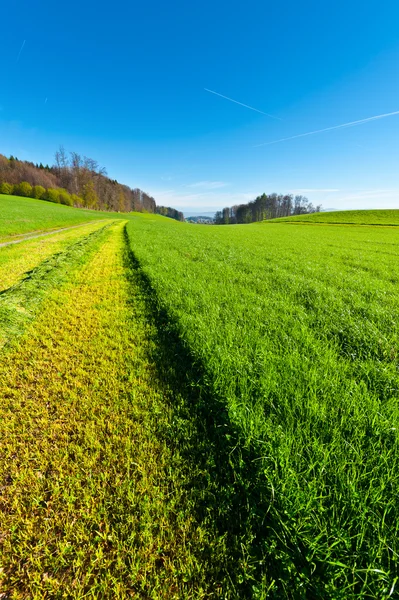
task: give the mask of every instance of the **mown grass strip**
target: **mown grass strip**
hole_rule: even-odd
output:
[[[83,224],[74,225],[48,231],[43,231],[39,230],[37,231],[33,231],[29,233],[16,236],[17,239],[8,240],[0,243],[0,249],[10,245],[14,245],[37,238],[41,237],[45,237],[73,229],[85,226],[88,223],[81,223]]]
[[[36,316],[43,300],[54,286],[59,285],[67,279],[68,274],[76,263],[83,264],[96,249],[107,226],[90,233],[62,251],[52,255],[30,271],[23,280],[0,293],[0,348],[22,333],[27,324]]]
[[[160,332],[165,323],[150,312],[150,300],[141,278],[126,252],[120,224],[107,231],[105,241],[84,265],[75,263],[74,273],[62,287],[55,287],[42,305],[41,314],[12,351],[3,356],[0,363],[0,555],[1,559],[0,592],[16,600],[24,598],[89,598],[108,599],[142,598],[165,599],[238,598],[229,571],[233,564],[229,557],[228,540],[219,537],[212,508],[218,504],[217,491],[211,479],[216,450],[202,434],[204,428],[190,415],[191,382],[183,370],[191,364],[179,340]]]
[[[61,252],[76,241],[88,235],[92,232],[103,227],[107,222],[102,220],[102,222],[85,225],[81,225],[56,234],[50,234],[48,237],[29,240],[15,246],[11,246],[3,247],[0,251],[0,292],[1,292],[13,286],[26,276],[30,276],[30,271],[52,255]]]

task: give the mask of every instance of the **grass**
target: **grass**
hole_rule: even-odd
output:
[[[2,292],[0,296],[0,320],[1,324],[0,339],[0,348],[13,340],[16,336],[21,335],[26,327],[35,317],[41,309],[41,304],[53,287],[60,285],[68,278],[71,267],[78,260],[85,261],[91,254],[96,251],[104,233],[105,226],[101,229],[96,229],[68,246],[64,251],[54,254],[39,264],[15,285]]]
[[[0,509],[0,594],[7,598],[141,598],[190,599],[234,597],[228,566],[233,570],[225,540],[215,539],[215,525],[208,506],[216,491],[210,473],[216,458],[186,403],[192,387],[183,382],[171,362],[164,360],[172,341],[168,335],[168,349],[160,333],[161,326],[150,309],[150,300],[143,282],[128,253],[121,223],[102,231],[87,251],[70,256],[68,273],[56,276],[42,301],[39,316],[3,354],[0,366]],[[40,267],[31,277],[45,284]],[[25,293],[25,307],[36,298]],[[175,356],[179,354],[179,340],[174,340]]]
[[[14,285],[24,277],[29,276],[30,271],[42,262],[53,255],[61,252],[76,241],[87,236],[90,233],[103,227],[108,222],[102,219],[101,221],[46,236],[3,247],[0,252],[0,293]]]
[[[337,224],[378,225],[399,226],[399,210],[391,209],[379,209],[377,210],[359,210],[343,211],[323,212],[304,215],[300,215],[276,219],[272,221],[273,223],[280,222],[295,222],[327,224]]]
[[[52,598],[299,599],[395,598],[399,575],[398,427],[399,241],[396,227],[305,227],[301,224],[195,227],[153,215],[130,215],[125,221],[91,226],[47,238],[53,246],[42,254],[35,240],[9,250],[4,264],[17,281],[0,295],[0,325],[5,346],[0,356],[0,595],[14,600]],[[25,261],[31,260],[33,268],[23,276]]]
[[[73,226],[84,222],[97,221],[103,218],[110,218],[110,214],[92,210],[78,209],[35,199],[4,195],[0,195],[0,243],[7,241],[13,237],[29,233],[35,231],[47,231],[60,228]]]
[[[395,229],[333,228],[316,229],[284,224],[200,228],[153,219],[139,218],[128,223],[131,247],[155,295],[201,374],[192,384],[202,389],[228,415],[218,434],[226,437],[237,485],[220,487],[220,497],[231,522],[241,518],[246,525],[238,532],[249,564],[241,585],[241,597],[257,597],[286,598],[387,598],[392,596],[398,576],[398,428],[398,401],[399,381],[397,361],[399,308],[397,290],[399,242]],[[241,497],[233,513],[231,497]]]

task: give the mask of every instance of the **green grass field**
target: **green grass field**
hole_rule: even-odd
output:
[[[240,484],[229,493],[242,495],[246,524],[238,534],[248,559],[248,586],[252,577],[265,583],[258,588],[277,598],[287,596],[302,597],[387,597],[397,575],[398,539],[398,406],[399,238],[396,229],[352,227],[313,228],[281,224],[203,228],[142,219],[129,222],[127,227],[133,252],[161,304],[201,374],[197,383],[216,403],[214,411],[227,410],[219,429],[231,449],[230,462]]]
[[[388,225],[395,226],[399,225],[399,210],[391,209],[382,209],[378,210],[360,210],[344,211],[322,212],[305,215],[300,215],[275,219],[271,222],[293,222],[337,224],[378,225]]]
[[[0,592],[6,599],[47,598],[305,599],[397,598],[399,572],[398,427],[399,230],[394,227],[333,226],[307,227],[302,224],[266,223],[238,226],[200,227],[152,215],[131,214],[0,249],[0,276],[9,277],[0,294]],[[358,221],[375,221],[374,215],[361,214]]]
[[[15,196],[0,195],[0,243],[8,241],[15,237],[33,232],[42,232],[62,228],[70,227],[84,222],[97,221],[104,218],[110,218],[110,214],[98,211],[79,209],[34,199]]]

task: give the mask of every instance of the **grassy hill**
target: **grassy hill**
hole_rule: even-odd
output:
[[[54,229],[73,226],[82,223],[115,217],[115,213],[111,213],[75,208],[40,200],[16,196],[4,195],[0,195],[0,241],[4,241],[11,236],[23,235],[35,231],[48,231]]]
[[[391,209],[380,209],[376,210],[356,210],[344,211],[324,212],[293,216],[267,221],[272,223],[281,222],[292,222],[336,224],[380,225],[388,225],[395,226],[399,225],[399,210]]]

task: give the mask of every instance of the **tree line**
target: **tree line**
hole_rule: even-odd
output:
[[[128,212],[133,211],[155,213],[157,208],[155,198],[138,188],[132,188],[108,177],[105,168],[99,166],[98,161],[74,152],[67,153],[62,145],[55,154],[55,161],[52,166],[19,160],[15,156],[6,157],[0,154],[0,194],[11,194],[40,199],[71,206],[88,208],[106,211]],[[179,212],[166,206],[172,218],[176,218],[173,214]]]
[[[183,221],[185,220],[183,212],[182,212],[170,207],[158,206],[156,208],[156,213],[179,221]]]
[[[224,208],[224,209],[215,213],[215,224],[240,224],[256,222],[265,220],[294,215],[306,214],[321,211],[321,205],[314,207],[312,203],[305,197],[301,195],[294,196],[290,194],[283,195],[274,193],[268,195],[264,193],[255,199],[246,204],[242,204]]]

